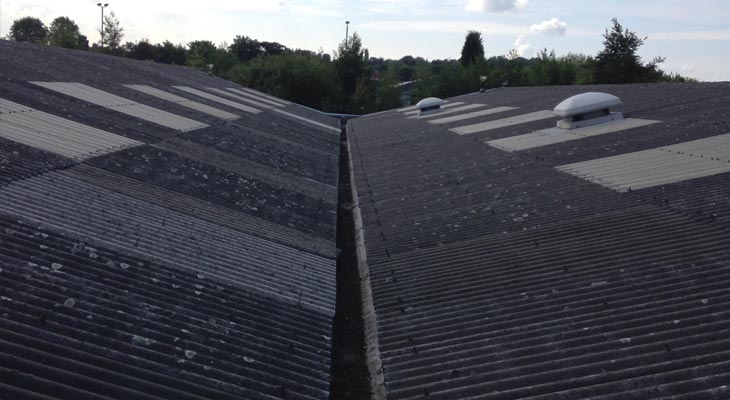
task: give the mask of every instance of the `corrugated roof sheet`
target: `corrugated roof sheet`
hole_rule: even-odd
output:
[[[337,196],[339,137],[331,131],[268,112],[234,114],[240,107],[173,88],[226,88],[231,85],[191,69],[140,62],[91,53],[0,41],[0,79],[4,97],[29,115],[46,115],[69,133],[43,149],[3,136],[0,140],[0,394],[0,398],[17,399],[79,398],[196,399],[327,399],[329,395],[330,336],[335,297],[335,221]],[[79,157],[58,149],[78,137],[104,150]],[[285,112],[335,127],[337,123],[287,102]],[[74,97],[34,85],[30,82],[73,82]],[[198,129],[186,132],[180,121],[195,121]],[[0,114],[0,127],[11,122],[5,112]],[[138,146],[119,150],[118,142]],[[44,126],[42,135],[53,133]]]
[[[562,399],[577,398],[624,399],[725,399],[728,395],[730,348],[726,333],[729,325],[730,207],[729,172],[621,194],[554,168],[570,164],[595,165],[610,156],[623,159],[636,152],[675,146],[692,146],[692,140],[712,138],[720,143],[712,148],[718,152],[729,140],[718,136],[727,133],[726,101],[730,100],[729,83],[525,88],[508,88],[450,99],[521,108],[509,115],[546,115],[515,125],[513,117],[483,116],[472,121],[467,135],[393,112],[349,123],[350,144],[377,325],[380,354],[388,399]],[[555,127],[553,117],[542,111],[577,93],[599,91],[614,94],[624,100],[620,109],[627,117],[660,121],[650,125],[550,143],[510,153],[483,144]],[[655,174],[677,175],[676,164],[653,165]]]

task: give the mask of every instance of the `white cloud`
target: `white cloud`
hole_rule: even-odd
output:
[[[530,26],[530,31],[543,34],[552,35],[557,35],[561,36],[565,34],[567,30],[567,23],[559,20],[558,18],[552,18],[537,24]]]
[[[527,7],[529,3],[529,0],[468,0],[466,6],[467,10],[476,11],[499,12],[503,12],[510,11],[517,12]]]
[[[518,35],[513,45],[514,49],[519,56],[524,56],[532,47],[533,46],[529,43],[524,35]]]

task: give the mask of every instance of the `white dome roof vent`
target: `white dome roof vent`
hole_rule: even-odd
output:
[[[557,127],[563,129],[575,129],[623,119],[622,113],[618,112],[610,112],[609,108],[621,104],[621,100],[617,97],[610,94],[598,92],[587,92],[569,98],[557,105],[554,109],[554,115],[566,118],[557,122]]]
[[[419,108],[419,116],[421,116],[438,113],[442,111],[441,107],[445,102],[441,99],[433,97],[429,97],[421,100],[415,105]]]

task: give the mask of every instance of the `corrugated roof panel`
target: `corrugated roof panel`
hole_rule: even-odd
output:
[[[275,106],[271,105],[270,102],[265,101],[261,101],[257,99],[253,99],[249,97],[246,97],[229,92],[229,91],[218,88],[212,87],[207,87],[206,89],[213,92],[229,97],[233,98],[239,101],[250,104],[260,109],[269,109]]]
[[[420,116],[416,115],[408,117],[410,119],[427,119],[448,114],[456,113],[464,111],[471,110],[477,108],[486,107],[486,104],[476,103],[467,104],[462,106],[449,108],[446,110],[439,113]]]
[[[703,139],[648,150],[555,167],[559,170],[575,175],[618,191],[627,191],[674,183],[680,181],[723,173],[730,172],[730,134],[726,134]]]
[[[0,106],[3,111],[0,115],[0,136],[29,146],[74,159],[80,160],[135,146],[141,145],[143,143],[104,131],[17,104],[0,98]]]
[[[509,111],[517,109],[517,107],[511,107],[502,106],[493,108],[452,116],[428,121],[433,124],[443,124],[458,121],[474,118],[480,116],[492,115],[492,114]]]
[[[65,82],[30,82],[39,86],[67,95],[122,113],[179,131],[189,131],[207,127],[208,125],[191,119],[138,103],[133,101],[92,87],[81,83]]]
[[[543,110],[510,117],[502,119],[494,120],[458,127],[449,130],[460,135],[464,135],[487,131],[536,121],[545,119],[556,118],[553,112],[549,110]]]
[[[328,131],[333,132],[339,134],[341,130],[332,126],[328,125],[306,118],[297,115],[278,109],[274,109],[273,111],[286,116],[306,123],[317,127],[326,129]]]
[[[185,107],[211,115],[224,120],[233,120],[241,118],[238,115],[222,110],[179,96],[173,94],[147,85],[124,85],[124,86],[158,98],[178,104]]]
[[[235,88],[230,88],[226,88],[228,91],[233,92],[239,95],[261,102],[267,103],[273,106],[284,107],[288,104],[283,101],[279,100],[275,100],[272,98],[267,98],[263,96],[258,95]]]
[[[492,147],[511,152],[525,150],[578,139],[626,130],[658,123],[661,121],[641,119],[629,118],[604,124],[569,130],[562,129],[555,127],[526,134],[488,141],[484,142]]]
[[[281,103],[285,105],[288,105],[293,104],[292,103],[284,99],[269,95],[265,93],[248,88],[244,87],[240,89],[254,95],[266,98],[271,100],[277,102]]]
[[[183,91],[193,94],[197,96],[223,104],[237,109],[256,114],[261,112],[261,110],[242,104],[233,101],[217,96],[211,94],[200,90],[185,86],[174,86],[174,88]]]
[[[334,261],[290,248],[163,208],[143,201],[91,185],[56,172],[51,172],[37,177],[16,182],[1,188],[0,211],[21,216],[90,242],[98,241],[106,247],[130,255],[148,255],[158,262],[177,268],[193,271],[201,271],[212,279],[226,282],[295,304],[300,303],[326,313],[334,312]]]

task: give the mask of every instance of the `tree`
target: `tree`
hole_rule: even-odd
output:
[[[155,45],[155,55],[156,53],[155,61],[161,63],[181,65],[185,65],[187,55],[187,51],[185,47],[181,45],[176,45],[169,41],[165,41],[164,43]]]
[[[188,53],[185,65],[207,71],[208,69],[208,65],[212,65],[214,56],[217,48],[213,42],[204,40],[199,40],[188,43]]]
[[[258,56],[262,53],[262,45],[256,40],[245,36],[237,35],[234,39],[232,44],[228,47],[228,51],[238,57],[240,61],[245,63],[250,61]]]
[[[482,37],[480,32],[476,31],[469,31],[466,36],[464,44],[462,49],[460,61],[463,66],[466,66],[477,62],[484,59],[484,50]]]
[[[57,17],[51,24],[49,28],[48,41],[51,46],[61,47],[75,49],[88,49],[88,41],[86,37],[79,32],[79,27],[74,21],[67,17]]]
[[[664,60],[659,58],[646,65],[642,65],[641,58],[636,54],[638,49],[646,39],[638,36],[633,32],[623,28],[616,18],[613,18],[611,30],[606,29],[604,36],[604,49],[597,54],[595,68],[595,78],[598,83],[609,83],[613,84],[622,83],[652,82],[657,80],[663,75],[658,69],[656,65]]]
[[[151,44],[147,39],[143,39],[135,44],[131,43],[127,43],[125,46],[127,49],[126,53],[127,57],[136,59],[141,60],[155,60],[157,57],[156,47]]]
[[[335,53],[335,59],[334,63],[336,76],[346,97],[345,108],[352,112],[359,112],[359,106],[349,109],[350,105],[351,99],[355,92],[359,81],[364,77],[370,78],[367,64],[369,57],[369,52],[362,47],[362,42],[357,33],[353,33],[353,35],[339,44],[338,49]],[[359,96],[364,95],[365,89],[361,89]]]
[[[289,51],[278,55],[256,58],[247,64],[240,63],[233,67],[227,75],[229,79],[249,87],[314,108],[327,111],[336,111],[341,103],[342,97],[340,89],[332,78],[334,74],[333,65],[323,60],[321,56],[304,54]]]
[[[20,42],[29,42],[37,44],[45,44],[48,32],[47,28],[40,19],[28,16],[29,17],[24,17],[14,21],[9,32],[9,37],[13,40]]]
[[[124,31],[114,13],[115,12],[111,12],[104,17],[104,24],[103,31],[100,32],[102,37],[102,45],[104,46],[112,53],[118,52],[121,44],[121,41],[124,35]]]

